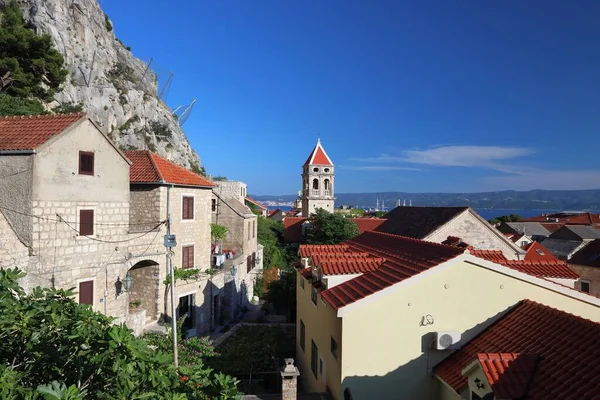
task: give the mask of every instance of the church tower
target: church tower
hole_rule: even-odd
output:
[[[303,166],[301,199],[302,203],[302,216],[306,217],[313,213],[319,208],[321,208],[329,212],[334,212],[334,165],[322,146],[319,138],[316,145]]]

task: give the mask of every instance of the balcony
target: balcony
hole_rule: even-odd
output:
[[[318,197],[320,195],[319,190],[314,190],[314,188],[311,192],[312,197],[313,196],[317,196]]]
[[[328,197],[331,196],[331,191],[329,190],[324,190],[324,196]]]

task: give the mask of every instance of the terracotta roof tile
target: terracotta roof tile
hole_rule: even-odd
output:
[[[496,263],[503,264],[508,261],[500,250],[477,250],[469,247],[469,252],[473,255],[480,258]]]
[[[299,255],[303,258],[311,257],[317,255],[334,255],[337,257],[345,253],[349,253],[349,246],[344,244],[330,245],[308,245],[304,244],[299,246]]]
[[[501,353],[479,353],[477,358],[484,373],[496,397],[502,399],[519,399],[526,395],[535,372],[540,357],[535,354]]]
[[[284,243],[299,243],[305,241],[304,235],[302,231],[302,223],[308,219],[304,217],[289,217],[287,215],[284,219]]]
[[[192,172],[187,169],[167,160],[155,153],[145,150],[125,151],[126,157],[133,162],[130,167],[130,183],[168,183],[177,185],[207,187],[213,187],[216,185],[208,179]]]
[[[0,117],[0,150],[8,151],[11,150],[34,150],[49,139],[54,136],[60,133],[74,123],[85,117],[85,113],[77,113],[73,114],[42,115],[32,116]]]
[[[386,221],[386,219],[380,218],[354,218],[353,220],[358,228],[360,233],[363,233],[367,231],[372,231],[377,229],[380,225]]]
[[[276,214],[282,212],[282,210],[278,208],[279,209],[272,210],[269,212],[268,217],[272,217]]]
[[[600,346],[596,346],[600,333],[600,324],[576,316],[529,300],[524,300],[502,317],[435,367],[434,371],[440,378],[457,391],[467,384],[467,378],[462,375],[462,370],[482,353],[510,353],[535,354],[540,356],[537,366],[531,380],[527,394],[520,398],[527,400],[537,400],[560,399],[567,400],[592,399],[598,396],[600,385],[600,365],[597,361],[600,357]]]
[[[370,256],[369,253],[363,252],[358,252],[348,251],[341,253],[313,254],[311,257],[312,265],[319,267],[324,275],[339,275],[364,273],[375,270],[384,262],[383,258]]]
[[[383,233],[369,231],[345,242],[353,251],[363,251],[386,260],[376,269],[322,292],[322,296],[335,310],[343,307],[422,272],[430,268],[463,254],[464,250],[454,247]]]
[[[524,260],[529,261],[551,261],[558,260],[548,249],[538,242],[534,241],[526,245],[524,248],[526,252]]]

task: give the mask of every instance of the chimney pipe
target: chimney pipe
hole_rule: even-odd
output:
[[[294,358],[286,358],[284,367],[281,372],[282,382],[282,400],[297,400],[297,378],[300,374],[297,367],[294,366]]]

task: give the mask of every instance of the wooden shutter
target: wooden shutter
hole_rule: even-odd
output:
[[[94,152],[89,152],[79,151],[79,174],[88,175],[94,175]]]
[[[79,304],[86,304],[93,305],[94,301],[94,292],[93,281],[79,282]]]
[[[194,198],[192,197],[183,197],[183,207],[182,218],[185,219],[193,219],[194,217]]]
[[[193,268],[194,266],[194,246],[184,246],[182,249],[182,268],[186,269],[189,268]]]
[[[79,234],[83,236],[84,235],[88,236],[94,234],[94,210],[80,210],[80,216],[79,214],[80,219]]]

